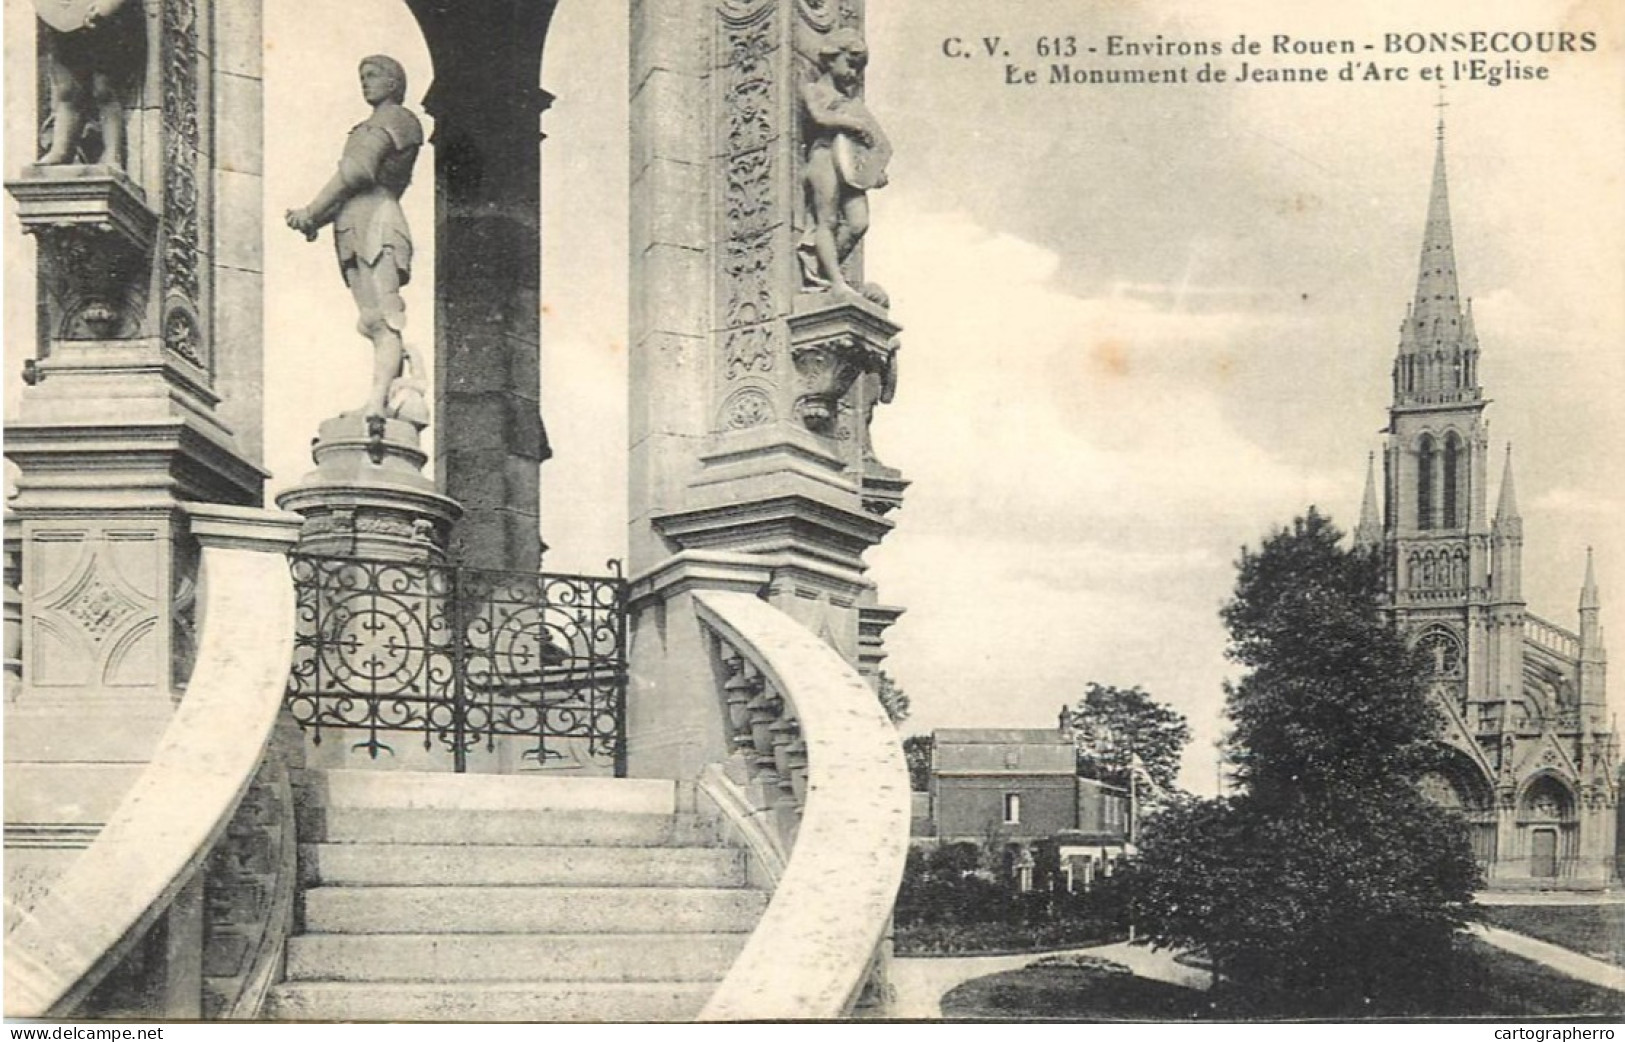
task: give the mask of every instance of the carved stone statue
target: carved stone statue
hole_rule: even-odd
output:
[[[413,167],[424,138],[419,119],[403,106],[407,80],[401,64],[386,56],[373,55],[360,62],[362,96],[373,109],[371,117],[350,130],[337,172],[306,207],[286,212],[287,224],[313,242],[322,226],[332,223],[339,268],[359,310],[358,329],[374,346],[373,378],[363,415],[368,418],[398,417],[420,427],[428,423],[422,390],[423,369],[420,360],[403,346],[405,307],[399,291],[410,279],[412,240],[399,200],[411,181]],[[406,372],[409,357],[412,374]]]
[[[40,36],[46,56],[51,92],[51,116],[46,133],[50,141],[38,162],[43,165],[62,165],[88,158],[123,169],[125,157],[125,132],[122,90],[139,69],[143,34],[141,3],[128,0],[35,0]],[[100,135],[100,154],[85,155],[92,112]]]
[[[840,266],[865,235],[869,224],[868,191],[887,184],[885,168],[891,156],[891,146],[861,97],[863,73],[869,53],[857,29],[838,29],[824,38],[818,53],[819,75],[801,89],[802,131],[805,150],[803,181],[808,225],[799,248],[805,288],[851,291]]]

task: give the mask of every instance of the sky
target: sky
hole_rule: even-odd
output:
[[[885,286],[904,331],[899,394],[873,421],[877,453],[913,481],[895,531],[869,558],[884,602],[908,609],[889,635],[887,668],[912,699],[908,733],[946,726],[1045,726],[1092,681],[1144,688],[1188,716],[1195,732],[1181,782],[1212,792],[1227,660],[1217,612],[1232,587],[1236,554],[1314,503],[1347,528],[1356,520],[1367,454],[1380,448],[1398,328],[1414,286],[1435,143],[1438,91],[1414,71],[1441,58],[1358,56],[1414,68],[1407,82],[1121,86],[1005,85],[1006,61],[1048,73],[1034,52],[1040,39],[1234,42],[1236,37],[1382,41],[1384,34],[1474,29],[1595,31],[1597,51],[1518,60],[1550,67],[1545,81],[1453,83],[1445,93],[1451,197],[1461,292],[1474,299],[1494,459],[1513,442],[1525,529],[1525,588],[1532,612],[1572,629],[1586,546],[1595,545],[1606,620],[1625,584],[1625,423],[1614,404],[1625,382],[1625,16],[1610,2],[1361,3],[1348,10],[1232,0],[877,0],[869,5],[867,101],[895,146],[890,185],[873,193],[866,275]],[[626,30],[624,5],[563,0],[544,56],[542,85],[558,98],[543,120],[543,409],[556,455],[541,472],[549,569],[596,570],[626,547]],[[382,50],[406,64],[413,107],[430,81],[427,55],[403,3],[353,0],[339,18],[314,0],[266,4],[267,464],[275,493],[309,470],[308,444],[319,420],[360,401],[368,359],[326,238],[314,245],[281,226],[282,211],[305,203],[331,171],[348,128],[366,115],[354,81],[356,60]],[[422,277],[408,289],[409,338],[431,345],[432,156],[424,155],[407,201]],[[19,346],[31,343],[27,249],[7,219],[6,402],[16,402]],[[948,58],[944,40],[996,37],[1010,58]],[[27,121],[9,120],[7,171],[27,147]],[[30,81],[14,59],[5,72],[11,112]],[[8,39],[15,36],[27,3],[7,0]],[[1322,63],[1264,55],[1246,59],[1256,67]]]

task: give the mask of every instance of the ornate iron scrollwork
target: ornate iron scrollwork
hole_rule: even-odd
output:
[[[618,775],[624,771],[626,659],[626,580],[617,574],[606,577],[474,570],[419,562],[381,561],[300,555],[292,560],[299,615],[286,705],[295,720],[319,744],[328,730],[359,731],[364,736],[353,745],[375,759],[381,751],[393,754],[397,734],[419,736],[424,749],[450,752],[456,770],[464,770],[471,751],[494,751],[500,738],[519,741],[522,757],[541,765],[574,757],[613,764]]]

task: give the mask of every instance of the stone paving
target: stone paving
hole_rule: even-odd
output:
[[[1523,934],[1481,924],[1469,924],[1469,931],[1484,941],[1510,953],[1539,963],[1564,974],[1594,985],[1619,991],[1625,991],[1625,969]]]
[[[1475,902],[1485,906],[1523,906],[1536,905],[1559,906],[1588,906],[1625,904],[1625,891],[1602,891],[1586,892],[1564,891],[1482,891],[1474,894]]]

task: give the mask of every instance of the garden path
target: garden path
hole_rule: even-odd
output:
[[[1488,943],[1515,955],[1534,961],[1564,974],[1594,985],[1625,992],[1625,969],[1526,935],[1474,922],[1467,928],[1475,935]]]

